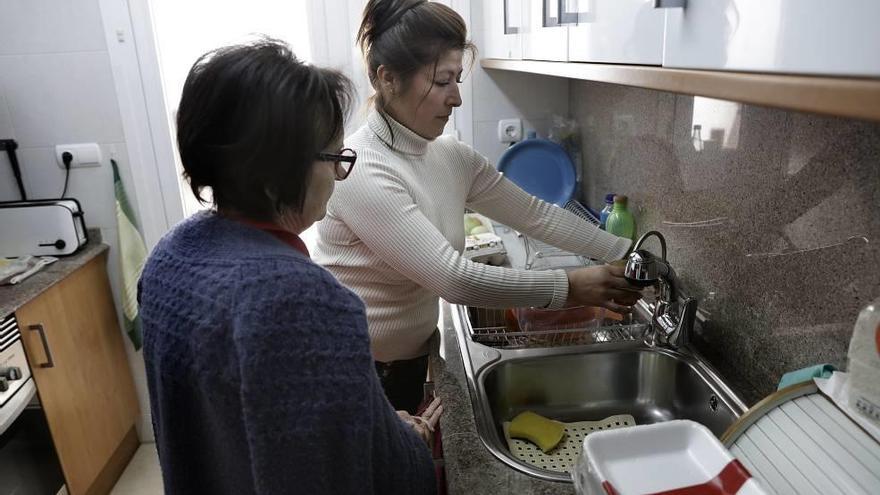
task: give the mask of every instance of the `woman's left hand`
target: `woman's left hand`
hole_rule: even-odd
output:
[[[398,415],[406,424],[410,425],[419,436],[425,441],[427,445],[431,446],[433,438],[433,432],[439,422],[439,418],[444,410],[439,398],[435,398],[423,412],[417,416],[412,416],[406,411],[400,410],[396,411]]]

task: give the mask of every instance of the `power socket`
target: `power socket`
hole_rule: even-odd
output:
[[[56,145],[55,152],[57,162],[60,168],[64,169],[65,167],[62,155],[65,151],[71,153],[73,159],[70,164],[71,168],[84,167],[97,167],[101,166],[102,157],[100,148],[97,143],[81,143],[75,144]]]
[[[522,140],[523,136],[523,129],[522,120],[517,118],[511,119],[503,119],[498,121],[498,138],[501,143],[514,143]]]

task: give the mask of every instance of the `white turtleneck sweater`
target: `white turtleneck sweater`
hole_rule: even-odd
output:
[[[417,357],[427,353],[427,343],[438,321],[438,296],[450,302],[482,307],[563,307],[568,295],[568,280],[565,271],[526,271],[483,265],[463,258],[464,236],[463,215],[466,207],[561,249],[607,261],[623,258],[632,241],[607,234],[568,211],[531,196],[506,178],[471,148],[446,135],[430,142],[388,117],[394,136],[381,116],[373,111],[365,124],[345,143],[359,155],[350,177],[338,183],[327,207],[327,216],[318,224],[318,240],[314,258],[363,299],[366,305],[373,358],[384,362]]]

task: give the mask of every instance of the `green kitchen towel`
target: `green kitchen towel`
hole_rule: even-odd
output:
[[[111,159],[115,192],[117,221],[120,251],[119,255],[122,284],[122,307],[124,315],[124,323],[126,332],[136,350],[140,350],[142,346],[142,329],[141,320],[138,313],[137,296],[137,285],[147,254],[146,247],[137,225],[137,221],[129,201],[119,174],[117,162]]]
[[[814,378],[829,378],[836,369],[832,364],[819,364],[786,373],[785,373],[780,380],[777,391],[795,384],[808,381]]]

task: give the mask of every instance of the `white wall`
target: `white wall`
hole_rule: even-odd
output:
[[[88,227],[99,227],[105,243],[111,246],[108,268],[114,293],[119,294],[118,246],[112,169],[109,160],[115,157],[131,200],[137,209],[137,196],[132,180],[128,154],[98,0],[74,0],[62,2],[50,0],[3,0],[0,16],[0,138],[14,138],[19,144],[18,156],[28,198],[58,197],[63,189],[64,172],[56,163],[53,147],[57,144],[94,142],[100,145],[104,157],[100,167],[71,169],[68,195],[81,201]],[[149,412],[142,358],[133,352],[128,339],[124,337],[132,366],[143,412]],[[0,158],[0,200],[15,200],[19,197],[5,152]],[[148,415],[144,414],[139,429],[142,439],[153,438]]]
[[[498,142],[497,131],[498,120],[506,118],[523,118],[524,137],[528,130],[536,130],[539,136],[546,137],[554,115],[569,115],[569,83],[567,79],[520,73],[483,70],[476,61],[471,76],[471,87],[473,130],[473,145],[476,150],[489,158],[490,162],[495,164],[508,145]],[[471,21],[469,25],[470,36],[480,50],[484,45],[483,18],[484,12],[481,1],[471,1]]]

